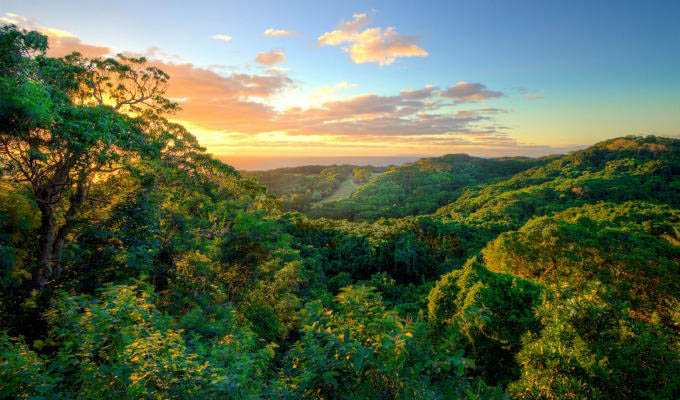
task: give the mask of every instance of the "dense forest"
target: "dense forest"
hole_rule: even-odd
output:
[[[353,193],[359,185],[367,183],[372,176],[385,172],[388,168],[384,167],[341,165],[331,166],[307,166],[260,171],[244,172],[244,177],[253,177],[273,195],[276,196],[283,210],[305,212],[326,202],[333,201],[335,197],[342,198]]]
[[[88,59],[76,53],[62,58],[46,57],[47,37],[4,25],[0,30],[0,398],[45,399],[667,399],[680,398],[680,140],[653,136],[616,138],[570,154],[540,158],[483,159],[464,155],[448,155],[395,167],[315,166],[243,174],[210,155],[184,127],[168,120],[180,107],[164,94],[171,77],[140,58]],[[345,197],[333,196],[343,184],[353,185]]]
[[[399,166],[385,167],[338,165],[325,167],[321,166],[308,166],[260,171],[246,172],[245,176],[253,177],[271,193],[276,196],[285,211],[300,211],[316,218],[323,217],[341,219],[374,221],[380,218],[396,218],[431,213],[455,200],[470,186],[481,185],[506,179],[517,173],[538,165],[547,164],[553,157],[534,159],[520,157],[489,159],[469,156],[465,154],[451,154],[442,157],[421,159],[415,162]],[[351,183],[351,188],[342,187],[343,182]]]

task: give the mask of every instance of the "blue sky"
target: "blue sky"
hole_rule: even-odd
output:
[[[192,1],[68,1],[1,0],[0,14],[11,13],[34,27],[58,29],[69,32],[85,44],[108,47],[114,50],[149,54],[149,48],[159,48],[166,62],[184,63],[214,71],[221,75],[286,76],[282,87],[244,100],[269,107],[265,117],[252,113],[254,123],[270,117],[272,122],[258,130],[193,114],[189,103],[186,115],[178,115],[213,152],[304,155],[313,150],[315,154],[354,155],[440,154],[461,151],[480,154],[540,154],[592,143],[599,140],[629,134],[679,135],[680,127],[680,2],[572,1],[341,1]],[[316,118],[344,118],[328,111],[362,96],[373,94],[377,103],[406,90],[417,90],[433,84],[441,89],[425,102],[443,100],[444,90],[461,82],[480,84],[486,90],[500,95],[472,96],[431,111],[424,104],[419,112],[464,116],[439,130],[417,121],[430,134],[424,135],[395,124],[395,134],[389,133],[385,122],[403,114],[384,114],[362,118],[361,127],[339,125],[325,133]],[[395,56],[390,64],[350,58],[353,41],[323,46],[319,38],[338,29],[341,21],[356,21],[359,13],[366,20],[356,32],[379,27],[383,35],[392,26],[396,36],[428,55]],[[318,108],[308,129],[286,128],[294,118],[311,119],[307,114],[277,115],[286,107]],[[254,62],[259,53],[272,51],[285,54],[285,61],[267,66]],[[289,36],[269,37],[262,34],[267,28],[289,31]],[[216,34],[231,36],[229,41],[211,39]],[[190,103],[198,94],[189,91],[186,97]],[[409,125],[419,114],[405,116]],[[281,142],[273,146],[262,146],[266,141]],[[476,112],[476,118],[467,118],[467,112]],[[354,148],[347,143],[366,143]],[[397,104],[398,111],[410,105]],[[275,121],[285,121],[278,130]]]

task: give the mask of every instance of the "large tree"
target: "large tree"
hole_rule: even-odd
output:
[[[146,59],[120,56],[115,59],[86,59],[76,52],[64,58],[46,58],[47,39],[36,32],[27,32],[10,25],[0,28],[0,169],[4,178],[30,186],[40,212],[39,245],[37,285],[42,288],[62,271],[62,253],[87,202],[93,184],[104,181],[108,175],[120,170],[129,162],[159,150],[159,144],[154,142],[157,137],[147,134],[158,121],[165,122],[160,116],[177,110],[177,105],[164,97],[168,75],[158,68],[146,65]]]

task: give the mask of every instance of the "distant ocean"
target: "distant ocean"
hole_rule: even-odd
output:
[[[368,165],[377,166],[398,165],[418,160],[424,156],[375,156],[363,157],[357,156],[335,157],[279,157],[231,156],[218,156],[217,158],[239,170],[251,171],[308,165],[340,165],[344,164],[355,165]]]

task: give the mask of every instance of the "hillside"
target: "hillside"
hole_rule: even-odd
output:
[[[455,200],[466,188],[500,180],[511,176],[521,171],[547,162],[551,158],[536,159],[522,158],[488,159],[459,154],[453,154],[440,157],[423,159],[392,168],[386,172],[372,178],[347,198],[310,209],[309,215],[315,217],[343,218],[351,220],[375,220],[379,218],[395,218],[412,215],[428,214],[435,211],[440,207]]]
[[[543,166],[534,167],[501,182],[467,189],[457,200],[437,210],[436,214],[492,229],[498,232],[518,228],[532,216],[548,215],[575,206],[603,201],[619,203],[631,200],[642,200],[669,204],[677,207],[680,201],[680,142],[676,139],[653,137],[630,137],[610,140],[557,159]]]
[[[253,178],[261,185],[267,188],[280,202],[284,210],[291,211],[307,211],[317,204],[335,200],[349,196],[358,186],[364,183],[372,176],[386,171],[390,167],[357,166],[350,165],[335,165],[331,166],[310,166],[283,168],[264,171],[251,171],[243,172],[244,176]]]

